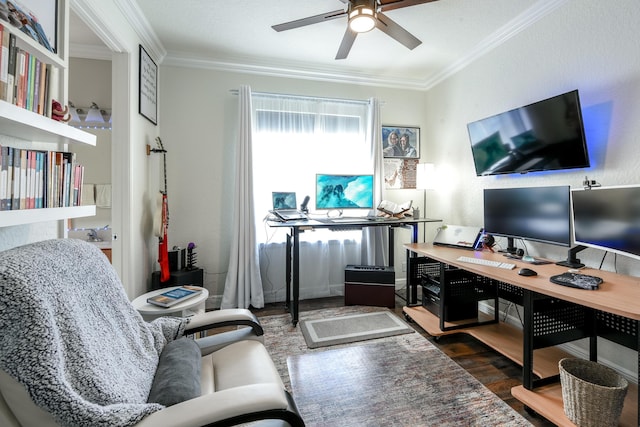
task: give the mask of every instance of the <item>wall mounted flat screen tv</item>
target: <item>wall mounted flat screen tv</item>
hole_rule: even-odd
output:
[[[477,176],[581,168],[590,167],[578,91],[574,90],[563,94],[470,123],[467,126]]]
[[[615,187],[599,187],[586,190],[572,190],[572,201],[574,232],[574,240],[577,244],[604,250],[640,259],[640,186],[619,186]]]
[[[353,209],[373,209],[374,191],[374,184],[373,175],[344,175],[316,174],[316,209],[334,210]]]
[[[508,237],[508,252],[516,252],[512,239],[522,239],[564,246],[571,246],[571,213],[570,186],[550,186],[544,187],[484,189],[484,224],[485,232],[493,235]]]

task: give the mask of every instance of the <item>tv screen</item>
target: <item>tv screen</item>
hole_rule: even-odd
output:
[[[621,254],[640,259],[640,186],[621,186],[617,187],[600,187],[587,190],[572,190],[572,198],[574,237],[575,243]]]
[[[590,167],[578,92],[574,90],[560,95],[467,124],[477,176],[579,168]]]
[[[316,209],[340,210],[345,209],[373,209],[374,190],[373,175],[342,175],[316,174]]]
[[[514,252],[513,239],[522,239],[564,246],[571,246],[571,217],[570,186],[551,186],[549,187],[538,187],[491,189],[484,189],[484,222],[485,232],[494,235],[507,237],[509,241],[508,251]]]

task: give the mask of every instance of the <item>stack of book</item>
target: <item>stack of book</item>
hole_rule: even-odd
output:
[[[80,206],[84,167],[76,162],[75,153],[23,149],[5,146],[0,146],[0,211],[26,209],[67,207]]]
[[[51,71],[51,65],[43,62],[34,55],[16,46],[16,36],[10,32],[8,28],[0,24],[0,40],[1,44],[0,67],[0,99],[10,103],[45,116],[50,116],[51,99],[49,95],[49,86]]]

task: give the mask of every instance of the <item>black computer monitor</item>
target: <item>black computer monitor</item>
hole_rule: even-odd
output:
[[[572,203],[574,230],[574,240],[576,244],[612,252],[628,256],[640,260],[640,186],[632,186],[600,187],[584,190],[572,190]]]
[[[546,187],[536,187],[489,189],[484,189],[484,224],[485,232],[492,235],[508,237],[508,244],[506,250],[511,253],[515,252],[514,239],[522,239],[562,246],[571,246],[571,219],[570,186],[548,186]]]

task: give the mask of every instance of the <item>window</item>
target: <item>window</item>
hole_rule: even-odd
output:
[[[317,173],[334,174],[373,174],[370,143],[366,139],[366,124],[367,104],[362,101],[349,101],[278,96],[258,95],[254,94],[252,99],[254,111],[253,156],[254,190],[257,218],[260,222],[272,206],[271,191],[296,192],[298,207],[306,195],[310,196],[309,207],[314,212],[315,202],[315,177]]]
[[[362,101],[349,101],[282,96],[252,94],[254,128],[252,144],[253,156],[254,194],[258,230],[264,229],[265,233],[257,232],[260,245],[260,264],[265,302],[283,301],[285,297],[285,244],[284,231],[263,226],[262,221],[272,207],[271,192],[296,192],[298,208],[305,196],[311,196],[308,206],[312,214],[315,210],[315,178],[317,173],[334,174],[370,174],[374,172],[371,144],[367,139],[367,103]],[[348,264],[360,264],[362,235],[361,231],[337,232],[316,230],[312,233],[301,233],[300,268],[305,278],[300,285],[300,298],[315,298],[342,294],[344,286],[344,267]]]

